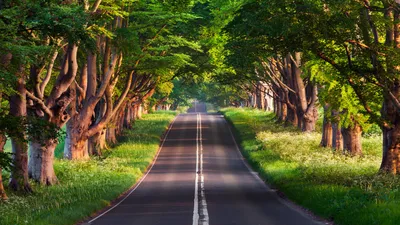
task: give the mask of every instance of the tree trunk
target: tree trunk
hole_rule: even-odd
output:
[[[36,181],[42,185],[53,185],[58,183],[58,182],[53,166],[54,156],[54,152],[57,145],[57,140],[49,140],[44,143],[36,142],[30,142],[29,167],[29,177]]]
[[[393,174],[400,174],[400,126],[399,122],[400,116],[399,112],[397,108],[393,103],[389,95],[384,95],[384,101],[383,106],[381,112],[383,119],[388,120],[391,124],[382,127],[383,133],[383,154],[382,161],[380,169],[381,171]],[[398,80],[393,88],[392,86],[392,91],[398,99],[400,94],[400,83]]]
[[[286,122],[291,124],[296,127],[299,123],[298,114],[295,106],[290,104],[286,104],[287,106],[287,113]]]
[[[139,119],[143,118],[142,117],[143,111],[143,107],[141,103],[139,106],[138,104],[137,117]]]
[[[30,193],[32,190],[29,183],[28,170],[28,147],[26,142],[12,138],[11,143],[12,143],[13,163],[14,166],[11,172],[9,187],[15,191],[22,191]]]
[[[324,118],[323,123],[322,138],[320,144],[321,147],[325,147],[332,148],[333,144],[333,129],[331,121],[328,118],[326,114],[329,107],[328,103],[327,105],[326,103],[324,106]]]
[[[88,143],[88,151],[90,155],[94,155],[101,156],[102,154],[102,150],[107,149],[108,149],[107,143],[106,140],[106,131],[104,128],[101,132],[97,133],[93,136],[89,138]]]
[[[129,103],[126,108],[126,110],[124,114],[124,128],[129,129],[133,128],[132,127],[131,123],[132,119],[132,111],[131,113],[132,109],[132,105],[131,107]]]
[[[263,110],[265,110],[265,90],[264,85],[260,82],[258,82],[256,91],[257,101],[257,108]]]
[[[278,119],[279,121],[281,117],[281,103],[278,101],[274,99],[274,107],[275,105],[274,110],[274,112],[276,116]]]
[[[7,200],[8,198],[5,191],[2,179],[2,169],[0,166],[0,200]],[[3,153],[4,151],[4,147],[5,145],[7,140],[6,136],[2,133],[0,133],[0,153]]]
[[[310,132],[315,131],[315,128],[316,122],[318,118],[318,110],[314,106],[310,111],[303,115],[302,122],[302,131],[306,132]]]
[[[109,143],[113,145],[117,144],[118,140],[117,142],[116,131],[116,127],[114,127],[115,125],[113,127],[109,127],[106,132],[106,137],[107,143]]]
[[[87,145],[87,139],[83,139],[82,127],[80,127],[80,123],[74,120],[75,119],[70,119],[67,124],[66,129],[66,135],[64,149],[64,157],[68,159],[73,160],[88,159],[89,157]]]
[[[383,157],[380,170],[386,172],[394,174],[399,174],[400,172],[400,126],[398,125],[397,125],[392,128],[383,128]]]
[[[322,137],[321,141],[320,146],[330,148],[334,147],[333,146],[333,130],[332,123],[329,121],[325,121],[324,119],[323,130]]]
[[[334,112],[333,110],[332,115],[335,117],[336,121],[332,122],[332,146],[335,150],[337,152],[342,152],[343,150],[343,137],[339,123],[338,118],[338,114],[335,110]]]
[[[357,123],[347,128],[342,128],[343,141],[344,145],[344,150],[349,154],[352,156],[362,155],[361,137],[362,131],[361,126]]]
[[[306,115],[304,115],[302,111],[297,107],[296,106],[297,110],[296,112],[297,114],[297,124],[292,124],[295,126],[297,126],[297,128],[303,131],[304,127],[305,127],[307,122],[306,121]]]
[[[286,103],[281,102],[280,107],[280,121],[284,122],[285,121],[288,119],[288,108]]]
[[[11,172],[9,187],[16,191],[32,192],[29,182],[28,175],[28,147],[26,141],[26,135],[24,131],[18,136],[11,137],[12,148],[13,158],[13,168]],[[26,108],[26,94],[25,83],[22,72],[17,81],[16,89],[18,93],[10,97],[10,115],[21,119],[26,118],[27,113]],[[23,68],[20,70],[23,71]]]
[[[89,158],[88,150],[87,145],[88,147],[88,140],[84,140],[76,138],[72,138],[72,139],[76,139],[78,141],[72,142],[74,144],[71,144],[69,149],[70,151],[66,157],[67,158],[71,160],[85,160]],[[64,153],[65,155],[65,150]]]

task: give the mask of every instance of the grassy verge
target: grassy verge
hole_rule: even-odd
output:
[[[235,133],[240,143],[243,153],[255,170],[270,184],[285,194],[288,198],[321,216],[328,219],[334,220],[336,224],[350,225],[397,224],[400,218],[400,178],[390,175],[378,175],[378,171],[381,159],[381,137],[375,137],[365,138],[362,143],[365,156],[354,158],[335,153],[330,149],[318,147],[321,136],[321,133],[305,134],[293,128],[285,127],[281,124],[277,124],[273,114],[249,109],[236,109],[230,108],[222,110],[228,120],[233,124]]]
[[[33,195],[25,196],[16,195],[8,192],[10,199],[7,203],[0,203],[0,224],[41,224],[45,225],[54,224],[60,225],[65,224],[73,224],[97,210],[109,205],[112,200],[116,198],[123,192],[130,188],[143,174],[147,167],[152,161],[158,149],[160,138],[170,122],[177,113],[172,112],[157,112],[153,114],[144,115],[142,120],[136,121],[132,130],[127,130],[120,145],[106,153],[106,157],[102,159],[93,159],[88,161],[74,162],[58,159],[55,161],[55,167],[56,173],[60,181],[60,185],[49,187],[40,187],[33,184],[35,192]]]

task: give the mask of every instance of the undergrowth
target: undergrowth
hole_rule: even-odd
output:
[[[274,114],[250,109],[227,108],[222,110],[228,120],[233,124],[235,133],[240,143],[243,153],[250,163],[271,186],[280,190],[288,198],[312,211],[316,214],[329,220],[333,220],[335,224],[350,225],[369,225],[398,224],[400,217],[400,178],[392,175],[378,174],[381,159],[382,138],[377,135],[362,139],[363,157],[352,157],[337,153],[331,149],[318,147],[322,136],[320,132],[305,134],[294,128],[276,122]]]
[[[135,121],[133,129],[125,131],[121,144],[106,153],[106,157],[100,158],[95,158],[85,161],[72,161],[56,159],[55,164],[55,171],[60,182],[59,185],[48,187],[39,186],[32,183],[35,192],[31,195],[21,195],[13,193],[8,189],[9,201],[0,203],[0,224],[41,224],[45,225],[54,224],[60,225],[65,224],[73,224],[110,204],[110,202],[132,186],[143,174],[148,166],[152,161],[158,149],[160,138],[170,122],[176,114],[175,112],[157,112],[153,114],[144,115],[142,120]]]

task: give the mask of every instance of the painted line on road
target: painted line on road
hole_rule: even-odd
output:
[[[200,224],[203,225],[209,225],[209,217],[208,212],[206,199],[205,194],[204,178],[203,169],[203,151],[202,124],[201,114],[199,114],[199,118],[200,124],[199,128],[200,138],[199,143],[200,141],[200,174],[201,178],[200,189],[200,196],[201,200],[200,205]]]
[[[198,225],[199,219],[199,212],[198,208],[199,204],[198,195],[198,188],[199,170],[199,141],[198,143],[199,135],[199,116],[200,115],[196,114],[196,164],[195,183],[194,200],[193,219],[193,225]]]
[[[205,196],[204,178],[203,171],[203,155],[202,132],[202,127],[201,114],[197,113],[196,117],[197,121],[196,140],[196,168],[195,189],[194,200],[193,221],[193,225],[209,225],[209,217],[207,208],[207,204]],[[199,176],[200,178],[200,186],[199,183]],[[200,187],[200,193],[199,190],[199,185]]]
[[[109,212],[115,208],[119,205],[131,195],[140,185],[147,176],[151,171],[157,160],[160,153],[169,134],[173,125],[179,116],[178,114],[171,123],[167,130],[167,132],[163,139],[163,140],[156,155],[154,160],[153,160],[152,164],[146,173],[140,180],[136,185],[123,199],[107,210],[91,220],[87,223],[89,224],[93,222]]]

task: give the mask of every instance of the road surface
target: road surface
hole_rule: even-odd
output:
[[[310,216],[282,200],[258,178],[256,174],[250,170],[239,152],[228,125],[222,115],[207,113],[205,105],[198,103],[186,113],[178,116],[170,128],[162,145],[159,155],[150,171],[135,190],[114,208],[88,222],[89,224],[104,225],[192,225],[291,225],[310,225],[323,223],[313,220]]]

